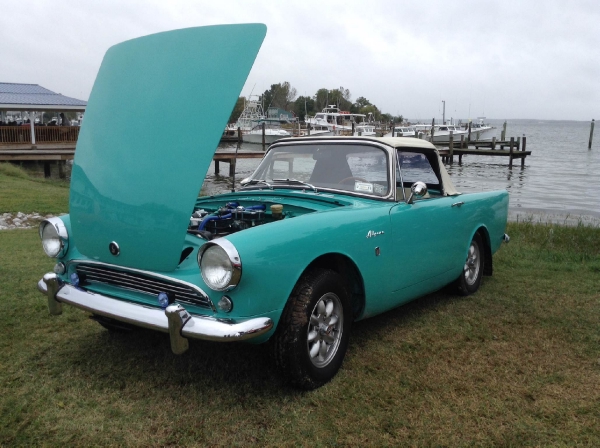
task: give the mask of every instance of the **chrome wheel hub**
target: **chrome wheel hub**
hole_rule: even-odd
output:
[[[480,254],[479,247],[476,243],[472,242],[471,243],[468,254],[464,267],[464,275],[466,283],[471,286],[475,283],[477,279],[479,274],[480,264]]]
[[[343,311],[341,302],[338,296],[333,293],[327,293],[319,299],[311,313],[307,336],[307,349],[311,362],[318,368],[324,367],[330,363],[337,351],[342,337],[343,323]]]

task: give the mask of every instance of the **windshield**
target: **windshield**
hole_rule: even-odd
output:
[[[259,180],[264,183],[297,187],[303,183],[321,189],[341,190],[381,197],[388,195],[390,187],[388,167],[389,163],[387,153],[382,149],[373,146],[354,144],[326,144],[291,145],[275,147],[269,151],[252,176],[244,181],[244,185],[249,186],[253,184],[260,185]]]

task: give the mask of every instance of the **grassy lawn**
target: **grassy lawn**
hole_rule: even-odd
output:
[[[36,229],[0,231],[0,329],[0,445],[248,445],[429,445],[600,446],[600,228],[574,228],[518,223],[507,227],[512,239],[494,258],[494,276],[485,278],[479,293],[462,299],[440,291],[385,314],[355,324],[344,365],[333,382],[313,392],[300,392],[285,386],[270,360],[268,346],[190,342],[190,350],[182,356],[172,355],[167,335],[143,331],[114,335],[87,318],[86,313],[66,306],[62,316],[48,316],[45,299],[36,289],[36,283],[54,264],[43,254]],[[34,199],[25,194],[24,203],[13,211],[65,212],[66,197],[49,193],[47,208],[35,208]],[[45,188],[69,191],[53,184],[40,184]],[[0,176],[0,197],[5,194]]]
[[[69,189],[69,182],[32,177],[25,171],[11,164],[0,162],[0,214],[7,212],[14,213],[19,212],[28,213],[37,212],[43,214],[53,214],[64,213],[68,211]]]

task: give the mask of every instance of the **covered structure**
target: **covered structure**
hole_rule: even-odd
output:
[[[12,127],[8,122],[9,113],[20,112],[20,113],[27,112],[29,120],[30,137],[31,145],[36,145],[36,132],[34,128],[36,114],[44,112],[54,112],[58,113],[71,111],[78,112],[84,112],[87,105],[86,101],[65,96],[61,94],[53,92],[36,84],[28,84],[0,82],[0,125],[3,125],[0,130],[4,131],[0,142],[11,143],[19,143],[11,141],[13,135],[20,138],[19,142],[22,142],[23,133],[9,131],[5,126]],[[21,130],[23,129],[22,123],[18,123]],[[12,120],[14,124],[18,124]]]

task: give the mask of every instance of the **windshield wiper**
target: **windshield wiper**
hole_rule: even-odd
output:
[[[315,194],[316,193],[318,192],[317,188],[313,185],[309,183],[305,182],[295,179],[273,179],[273,182],[279,182],[292,183],[306,186],[314,190]]]
[[[273,186],[266,181],[262,179],[250,179],[240,182],[241,186],[244,187],[251,185],[255,185],[260,183],[265,185],[272,190]]]

